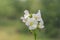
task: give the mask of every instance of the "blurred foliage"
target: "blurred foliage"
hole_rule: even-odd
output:
[[[58,37],[60,32],[59,29],[60,30],[60,21],[59,20],[60,20],[60,16],[59,16],[60,15],[60,5],[59,4],[60,4],[60,0],[42,0],[44,7],[42,10],[43,13],[45,13],[43,14],[44,15],[43,17],[45,22],[46,30],[45,31],[46,34],[48,34],[48,36],[52,37],[53,38],[53,37]],[[45,16],[45,17],[44,17]]]
[[[23,25],[24,24],[20,21],[20,17],[25,13],[22,12],[26,9],[27,9],[31,12],[29,13],[33,12],[31,13],[35,12],[33,13],[37,12],[38,9],[41,9],[42,16],[45,24],[44,23],[45,27],[45,32],[44,32],[46,37],[47,36],[54,38],[55,37],[60,37],[60,30],[59,32],[60,28],[60,7],[59,3],[60,5],[60,0],[24,0],[26,1],[22,0],[0,0],[0,27],[2,25],[6,26],[4,25],[8,25],[12,23],[13,24],[17,22],[18,21],[17,25],[18,23],[19,26],[18,27],[22,26],[22,25],[24,26],[19,29],[20,30],[22,31],[25,30],[24,32],[28,31],[27,30],[27,27],[26,30],[24,29],[23,28],[25,25]],[[17,21],[16,22],[16,20],[17,20]],[[19,24],[19,22],[20,22],[20,23]]]

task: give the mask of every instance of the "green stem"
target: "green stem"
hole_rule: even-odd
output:
[[[30,29],[30,31],[34,36],[34,40],[37,40],[37,37],[36,39],[37,35],[36,30],[31,31]]]
[[[35,30],[34,32],[34,36],[35,40],[36,40],[36,35],[37,37]]]

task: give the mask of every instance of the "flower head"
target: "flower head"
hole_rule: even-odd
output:
[[[37,29],[37,27],[41,29],[44,28],[44,23],[41,16],[40,10],[37,10],[39,11],[35,14],[29,14],[29,11],[27,10],[24,11],[24,16],[22,17],[21,18],[24,23],[28,26],[29,30],[33,30]]]

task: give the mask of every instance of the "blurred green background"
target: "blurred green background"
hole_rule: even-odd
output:
[[[26,24],[22,23],[22,21],[20,19],[21,16],[23,16],[25,8],[26,9],[30,11],[30,13],[36,13],[38,9],[39,10],[40,9],[41,10],[42,18],[43,18],[45,27],[44,30],[40,30],[39,33],[37,30],[37,40],[60,40],[60,7],[59,3],[60,5],[60,0],[0,0],[0,40],[34,40],[34,38],[33,34],[30,33],[28,29],[25,25]]]

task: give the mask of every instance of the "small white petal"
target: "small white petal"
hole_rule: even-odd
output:
[[[37,28],[37,25],[32,25],[34,26],[29,26],[29,30],[33,30]]]
[[[30,17],[28,16],[30,15],[28,10],[26,10],[24,11],[25,15],[24,13],[24,18]]]
[[[44,28],[44,25],[42,23],[39,23],[39,28],[42,28],[40,29]]]
[[[29,15],[24,15],[24,17],[25,19],[29,17]]]
[[[45,23],[43,21],[41,17],[40,23],[43,24]]]
[[[23,17],[19,18],[24,22],[26,22],[28,18]]]
[[[29,30],[34,30],[34,28],[30,26],[29,25]]]
[[[24,23],[27,21],[23,20]]]
[[[28,26],[29,26],[29,22],[24,23]]]
[[[39,28],[43,29],[45,27],[43,26],[39,27]]]
[[[36,15],[38,16],[38,20],[40,21],[41,17],[41,13],[39,9]]]
[[[41,14],[40,10],[38,10],[37,14],[41,16]]]
[[[30,13],[28,12],[30,11],[26,10],[24,12],[26,15]]]
[[[21,22],[25,22],[25,21],[24,17],[19,18],[23,21]]]

